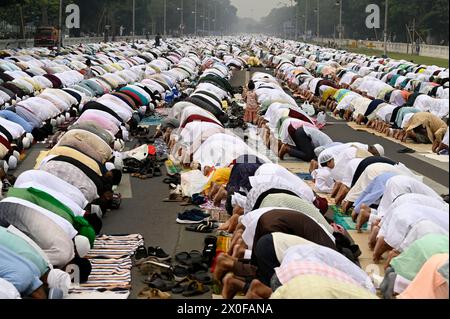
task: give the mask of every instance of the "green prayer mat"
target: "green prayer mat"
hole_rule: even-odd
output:
[[[352,219],[351,215],[349,214],[344,213],[341,208],[335,205],[331,206],[331,208],[334,213],[334,222],[339,225],[343,227],[347,230],[356,230],[356,224]],[[369,228],[368,227],[367,222],[364,226],[363,224],[362,230],[365,231]]]
[[[143,119],[141,121],[139,124],[139,125],[152,126],[157,126],[161,124],[162,118],[158,116],[151,116]]]

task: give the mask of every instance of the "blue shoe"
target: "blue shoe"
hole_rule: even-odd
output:
[[[198,224],[207,219],[208,217],[204,215],[199,215],[194,213],[190,211],[186,211],[186,212],[178,214],[177,223],[182,224]]]

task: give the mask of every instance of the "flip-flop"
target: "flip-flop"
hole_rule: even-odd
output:
[[[201,224],[199,225],[187,226],[186,229],[187,231],[201,233],[210,233],[214,230],[206,225]]]
[[[173,294],[182,294],[186,289],[192,281],[191,280],[186,278],[186,279],[183,280],[177,283],[171,290]]]
[[[154,177],[158,177],[162,176],[162,173],[160,167],[156,166],[155,166],[153,171],[153,175]]]
[[[175,260],[184,265],[189,265],[191,262],[191,257],[189,253],[185,252],[181,252],[175,255]]]
[[[405,154],[411,154],[416,153],[416,151],[410,148],[406,148],[399,150],[398,153]]]
[[[203,284],[207,285],[211,284],[213,280],[211,275],[206,271],[197,271],[193,276],[196,280]]]
[[[210,289],[206,286],[201,283],[196,281],[192,281],[186,288],[182,295],[186,297],[190,297],[202,295],[210,291]]]
[[[177,265],[172,269],[172,273],[175,278],[176,281],[179,282],[184,281],[189,275],[187,268]]]
[[[137,260],[144,259],[148,257],[148,253],[146,248],[144,247],[146,246],[141,246],[136,250],[135,255],[135,260]]]

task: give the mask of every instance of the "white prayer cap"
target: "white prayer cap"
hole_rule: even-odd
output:
[[[47,281],[49,288],[57,288],[62,290],[65,296],[68,294],[71,283],[71,279],[69,274],[68,273],[58,269],[54,269],[49,272],[47,279]]]
[[[66,112],[65,114],[65,118],[67,121],[70,120],[71,117],[69,112]]]
[[[21,299],[20,294],[13,284],[1,278],[0,279],[0,299]]]
[[[0,168],[3,168],[4,172],[7,173],[9,168],[9,167],[8,163],[4,160],[0,160]]]
[[[379,156],[384,156],[385,152],[384,148],[383,146],[379,144],[375,144],[374,147],[378,152],[381,155]]]
[[[116,151],[120,151],[122,150],[124,146],[124,142],[120,139],[117,139],[114,143],[114,150]]]
[[[51,119],[50,124],[54,127],[56,127],[57,123],[57,120],[55,119]]]
[[[326,149],[324,146],[321,146],[317,147],[314,151],[314,152],[317,158],[319,157],[322,152]]]
[[[14,150],[12,154],[18,161],[20,157],[20,153],[18,151]]]
[[[15,169],[17,167],[18,161],[16,157],[12,156],[10,156],[8,161],[8,165],[10,169]]]
[[[114,160],[114,165],[117,170],[121,170],[122,172],[123,168],[123,160],[121,156],[117,157],[117,155]]]
[[[108,161],[105,165],[107,170],[110,171],[114,169],[115,169],[115,165],[113,163],[109,162]]]
[[[319,157],[318,160],[320,165],[323,165],[327,163],[333,159],[334,159],[334,155],[328,152],[322,152]]]
[[[31,145],[31,141],[28,137],[24,137],[22,141],[22,146],[23,144],[24,149],[29,149]]]
[[[30,141],[32,144],[34,140],[34,136],[30,133],[26,133],[25,137],[27,137]]]
[[[83,258],[86,256],[90,249],[90,243],[87,237],[79,235],[77,235],[74,239],[76,251],[78,252],[79,257]]]

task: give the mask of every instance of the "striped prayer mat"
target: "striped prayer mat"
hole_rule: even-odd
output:
[[[139,246],[144,244],[143,236],[136,234],[132,235],[121,235],[115,236],[104,235],[96,238],[93,249],[91,249],[86,257],[89,259],[92,265],[92,271],[87,282],[78,286],[74,284],[70,290],[68,299],[125,299],[129,297],[131,286],[131,274],[132,262],[131,258]]]

